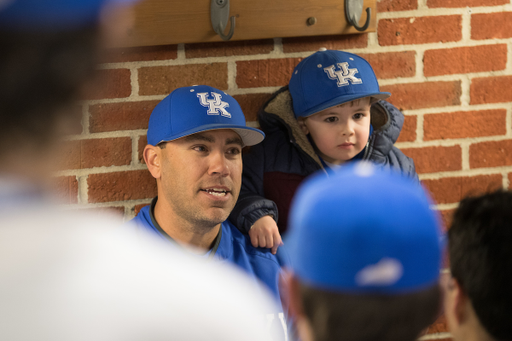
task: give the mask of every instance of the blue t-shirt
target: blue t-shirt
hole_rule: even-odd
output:
[[[221,228],[218,235],[214,241],[212,249],[208,251],[205,257],[214,258],[219,261],[227,261],[236,265],[264,283],[276,297],[279,297],[278,284],[278,277],[282,267],[287,264],[282,250],[278,249],[277,255],[273,255],[269,248],[257,248],[253,247],[248,237],[240,232],[232,223],[226,220],[221,224]],[[150,205],[143,207],[135,218],[129,222],[139,230],[148,232],[171,243],[176,243],[168,234],[163,231],[154,217],[153,213],[157,198],[155,198]]]
[[[218,235],[213,243],[213,247],[203,256],[215,259],[216,261],[227,262],[234,264],[243,270],[256,281],[256,279],[264,283],[275,297],[280,311],[276,312],[270,312],[266,317],[270,328],[280,329],[283,334],[282,340],[288,340],[288,331],[286,319],[283,312],[278,287],[278,279],[281,271],[281,267],[288,263],[284,258],[283,252],[280,248],[275,256],[268,248],[257,248],[253,247],[248,237],[240,232],[232,223],[226,221],[221,224],[221,228]],[[130,221],[130,226],[136,228],[138,232],[149,233],[165,240],[170,243],[177,245],[175,241],[166,233],[162,229],[154,217],[153,213],[157,198],[155,198],[150,205],[143,207],[135,218]]]

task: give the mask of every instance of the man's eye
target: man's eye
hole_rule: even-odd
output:
[[[195,146],[194,145],[193,150],[200,152],[206,152],[209,150],[204,146]]]
[[[336,117],[328,117],[324,120],[327,122],[332,123],[338,121],[338,118]]]
[[[228,150],[228,154],[235,155],[237,155],[241,153],[241,150],[238,148],[231,148]]]

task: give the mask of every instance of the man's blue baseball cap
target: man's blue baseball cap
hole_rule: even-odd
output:
[[[102,8],[106,5],[112,5],[131,4],[138,0],[0,0],[0,27],[6,27],[12,29],[29,29],[56,30],[77,28],[98,22]]]
[[[245,146],[250,146],[262,142],[265,135],[261,130],[246,126],[245,117],[239,104],[233,97],[222,91],[207,85],[198,85],[194,86],[178,88],[160,102],[153,111],[150,117],[147,135],[148,144],[155,146],[160,143],[170,141],[196,133],[205,131],[223,129],[231,129],[240,135]]]
[[[387,92],[381,92],[373,69],[366,60],[354,54],[333,50],[323,50],[315,53],[301,61],[295,68],[289,83],[289,89],[292,99],[295,117],[306,117],[328,108],[364,97],[372,97],[378,99],[388,98],[391,94]]]
[[[398,173],[384,170],[368,162],[360,162],[347,167],[343,167],[332,176],[328,177],[322,174],[313,176],[300,187],[293,201],[290,213],[290,224],[285,246],[290,257],[292,270],[303,283],[324,290],[351,293],[399,294],[425,289],[437,283],[440,271],[442,246],[439,217],[430,207],[432,201],[420,185]]]

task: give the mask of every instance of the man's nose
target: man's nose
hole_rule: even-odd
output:
[[[210,154],[209,167],[209,173],[210,175],[214,175],[221,174],[219,175],[225,176],[229,175],[230,171],[228,165],[228,161],[223,151],[215,151]]]

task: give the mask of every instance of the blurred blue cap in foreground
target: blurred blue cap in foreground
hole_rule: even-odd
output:
[[[92,24],[98,21],[102,8],[108,4],[131,4],[138,0],[0,0],[0,27],[19,30],[32,30],[36,29],[49,30],[57,30],[78,28]]]
[[[309,179],[300,187],[292,204],[290,216],[290,224],[285,244],[291,260],[291,267],[297,277],[306,284],[321,289],[350,293],[398,294],[425,289],[438,281],[441,263],[441,238],[439,217],[430,207],[432,201],[420,185],[396,172],[385,170],[366,161],[342,168],[332,176],[318,175]]]

